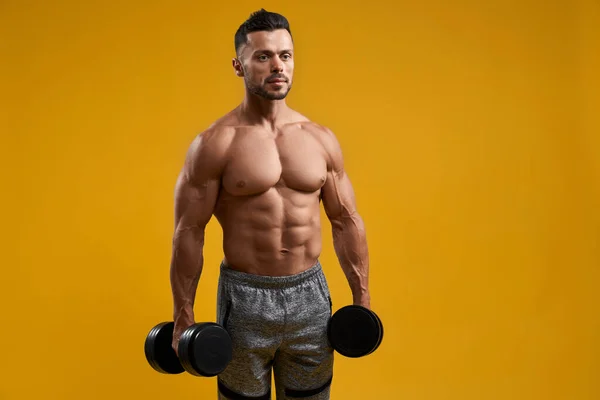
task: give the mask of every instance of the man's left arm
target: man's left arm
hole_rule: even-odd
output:
[[[370,309],[369,274],[369,255],[364,222],[357,210],[354,189],[344,168],[343,156],[340,145],[333,133],[328,129],[323,141],[328,157],[328,175],[321,194],[325,212],[331,223],[334,249],[352,292],[354,304],[363,306]]]

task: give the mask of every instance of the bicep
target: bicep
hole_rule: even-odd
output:
[[[214,178],[207,178],[197,182],[191,179],[189,175],[182,171],[177,181],[175,192],[175,211],[176,229],[182,229],[196,227],[204,227],[211,219],[216,203],[219,191],[219,180]]]
[[[328,217],[332,222],[340,220],[346,217],[352,216],[356,211],[355,192],[348,176],[344,170],[329,172],[325,185],[323,186],[321,196],[325,212]]]
[[[327,178],[321,193],[321,197],[325,211],[328,217],[332,222],[347,217],[353,216],[356,212],[355,193],[349,177],[344,167],[344,162],[341,147],[334,134],[329,130],[327,130],[328,135],[325,136],[324,145],[328,158],[328,169]]]
[[[190,147],[183,167],[177,179],[175,191],[175,216],[177,229],[182,229],[198,227],[203,228],[211,218],[218,198],[220,186],[220,178],[223,160],[214,147],[209,148],[207,144],[203,142],[203,137],[199,136]]]

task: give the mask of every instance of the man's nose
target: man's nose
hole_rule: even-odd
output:
[[[271,72],[282,72],[283,70],[283,62],[277,57],[273,57],[272,59]]]

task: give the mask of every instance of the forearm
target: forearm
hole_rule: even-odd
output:
[[[368,306],[369,296],[369,256],[365,229],[363,219],[356,213],[343,216],[332,221],[333,244],[339,261],[345,275],[348,281],[353,297],[354,303],[366,303]]]
[[[174,236],[172,258],[170,272],[170,277],[173,300],[173,315],[177,331],[185,328],[194,323],[194,310],[193,310],[197,288],[203,266],[204,229],[197,227],[192,228],[178,229]]]

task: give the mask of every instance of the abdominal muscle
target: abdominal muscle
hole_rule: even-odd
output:
[[[321,236],[319,192],[300,192],[287,188],[275,187],[259,195],[250,197],[221,194],[215,214],[223,230],[224,263],[230,268],[247,273],[270,276],[282,276],[296,274],[306,270],[315,264],[321,252]]]

